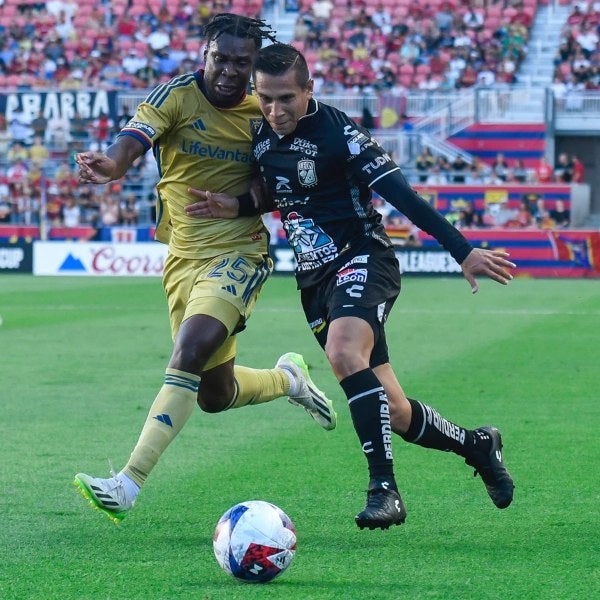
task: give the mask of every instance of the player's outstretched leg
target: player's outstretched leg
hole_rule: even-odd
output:
[[[320,426],[327,430],[335,429],[337,422],[337,416],[332,403],[321,390],[316,387],[310,376],[308,368],[301,354],[289,352],[280,357],[276,364],[276,368],[281,368],[290,374],[292,383],[289,395],[289,402],[295,405],[302,406]]]
[[[124,480],[124,475],[117,475],[107,479],[98,478],[82,473],[77,473],[73,482],[81,495],[89,501],[92,507],[104,513],[109,519],[118,524],[124,518],[135,503],[136,493],[139,489],[131,480],[128,482]]]
[[[400,495],[396,490],[382,487],[378,481],[371,481],[367,495],[367,503],[364,510],[355,517],[356,524],[360,529],[367,528],[371,530],[379,528],[382,529],[387,529],[392,525],[401,525],[405,521],[407,514],[406,510]]]
[[[513,498],[514,483],[504,465],[502,453],[503,444],[499,430],[491,426],[484,426],[474,430],[473,434],[478,439],[473,452],[465,458],[465,463],[475,469],[475,475],[479,474],[484,482],[487,491],[495,506],[501,509],[508,507],[511,503]]]

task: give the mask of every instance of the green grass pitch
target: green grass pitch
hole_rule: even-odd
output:
[[[303,319],[293,278],[275,276],[267,284],[246,331],[238,337],[240,364],[270,368],[282,353],[293,350],[304,354],[318,385],[332,396],[340,417],[337,430],[325,433],[302,411],[284,400],[216,415],[196,412],[154,470],[130,515],[118,526],[89,508],[70,483],[78,470],[107,477],[109,458],[118,470],[127,458],[161,382],[171,346],[163,293],[159,279],[44,278],[0,276],[0,449],[0,599],[152,600],[156,599],[249,600],[257,598],[302,600],[491,599],[584,599],[600,597],[600,394],[600,282],[516,279],[507,287],[484,281],[475,296],[461,278],[407,278],[387,328],[392,361],[408,394],[433,405],[446,417],[468,427],[495,423],[503,432],[506,462],[517,484],[513,505],[503,512],[494,508],[479,478],[455,455],[427,450],[393,439],[397,477],[409,513],[406,525],[385,531],[358,531],[352,518],[364,505],[367,472],[343,395]],[[247,498],[274,501],[295,520],[299,550],[288,572],[265,586],[238,583],[220,571],[213,556],[212,533],[219,516],[232,505]]]

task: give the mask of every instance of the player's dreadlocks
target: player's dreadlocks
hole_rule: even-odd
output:
[[[250,39],[254,40],[257,49],[261,49],[263,40],[267,39],[273,42],[277,41],[275,33],[265,20],[252,18],[231,13],[220,13],[213,16],[205,27],[205,36],[207,43],[217,39],[221,35],[225,33],[236,37]]]

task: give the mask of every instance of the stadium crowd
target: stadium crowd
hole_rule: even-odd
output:
[[[519,64],[527,52],[528,32],[536,13],[539,0],[430,0],[424,3],[407,0],[303,0],[299,3],[293,44],[303,50],[316,78],[316,92],[399,90],[416,87],[428,91],[453,89],[475,85],[488,86],[515,82]],[[212,14],[228,10],[258,17],[263,9],[262,0],[216,0],[207,3],[196,0],[115,0],[100,2],[93,0],[3,0],[0,4],[0,86],[25,89],[52,86],[64,89],[90,88],[99,89],[149,88],[179,73],[195,70],[201,58],[203,27]],[[600,23],[600,1],[576,0],[557,45],[556,78],[558,83],[596,89],[600,86],[598,34]]]
[[[287,5],[298,9],[293,44],[303,50],[313,71],[316,94],[383,91],[401,94],[407,87],[430,91],[514,83],[518,66],[527,51],[528,30],[535,15],[538,0],[431,0],[422,4],[405,0],[305,0]],[[264,7],[261,0],[215,0],[210,4],[195,0],[116,0],[100,2],[89,0],[4,0],[0,2],[0,84],[3,89],[148,89],[178,74],[195,70],[201,64],[203,27],[212,14],[228,10],[258,17]],[[106,113],[92,119],[59,117],[47,120],[42,113],[32,120],[17,109],[9,122],[0,114],[0,223],[39,224],[41,207],[44,202],[50,224],[102,226],[151,222],[156,167],[151,157],[140,162],[121,183],[105,188],[78,187],[71,157],[82,149],[106,147],[129,117],[126,110],[115,123]],[[525,169],[521,163],[509,164],[500,154],[491,166],[477,159],[470,165],[459,159],[451,164],[443,157],[433,157],[426,148],[415,162],[413,182],[430,185],[453,183],[538,183],[582,181],[582,163],[575,157],[559,158],[555,169],[542,161],[536,170]],[[576,1],[558,42],[554,90],[559,97],[570,89],[596,89],[600,87],[600,2]],[[532,208],[530,225],[550,223],[535,216]]]

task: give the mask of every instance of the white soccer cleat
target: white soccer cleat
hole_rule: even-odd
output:
[[[126,516],[128,511],[133,507],[136,499],[129,499],[124,484],[117,476],[106,479],[93,477],[83,473],[78,473],[73,482],[82,496],[87,499],[94,508],[106,514],[113,522],[118,523]]]
[[[320,426],[327,430],[331,430],[335,428],[337,423],[337,416],[332,403],[321,390],[316,387],[309,374],[308,368],[301,354],[289,352],[280,357],[276,364],[276,368],[280,368],[288,372],[295,381],[297,393],[291,394],[288,399],[290,403],[298,406],[302,406]]]

